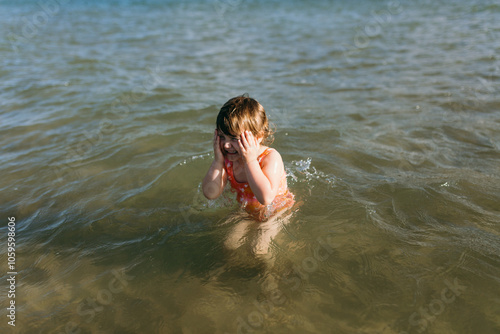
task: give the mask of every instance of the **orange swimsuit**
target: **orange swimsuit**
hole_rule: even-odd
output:
[[[233,171],[233,163],[226,159],[225,162],[225,169],[233,191],[237,192],[237,200],[247,212],[260,221],[266,220],[275,214],[290,207],[294,204],[294,195],[287,189],[286,172],[283,176],[279,186],[278,192],[272,203],[268,205],[262,205],[256,198],[248,182],[239,182],[235,179]],[[262,159],[271,152],[271,148],[267,148],[257,159],[261,168],[262,168]]]

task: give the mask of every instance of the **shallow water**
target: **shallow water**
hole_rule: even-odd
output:
[[[0,2],[1,33],[0,108],[2,248],[1,332],[32,333],[500,333],[500,107],[499,92],[500,6],[493,1],[340,2],[216,1],[44,1]],[[242,218],[230,192],[214,202],[203,199],[199,185],[212,160],[211,143],[216,114],[226,99],[247,92],[262,103],[276,127],[274,146],[284,158],[290,188],[302,205],[282,223],[267,257],[254,256],[251,249],[256,226],[241,248],[231,252],[223,244]],[[7,245],[8,217],[16,217],[16,328],[8,325]]]

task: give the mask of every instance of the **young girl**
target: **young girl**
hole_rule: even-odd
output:
[[[215,157],[202,183],[203,193],[209,199],[214,199],[220,196],[228,180],[232,188],[237,194],[237,200],[248,213],[259,221],[264,221],[290,207],[294,204],[294,196],[287,188],[286,174],[281,156],[277,151],[264,145],[269,143],[271,133],[265,111],[261,104],[254,99],[244,95],[233,98],[226,102],[220,110],[217,118],[213,144]]]

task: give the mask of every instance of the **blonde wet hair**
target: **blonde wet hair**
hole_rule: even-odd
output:
[[[267,116],[263,107],[258,101],[248,96],[248,94],[244,94],[230,99],[221,108],[217,117],[216,125],[218,130],[227,135],[237,137],[244,131],[247,130],[251,132],[256,137],[262,137],[263,141],[262,142],[267,145],[271,144],[274,138]]]

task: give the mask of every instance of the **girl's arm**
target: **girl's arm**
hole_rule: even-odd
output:
[[[220,142],[216,129],[215,131],[213,143],[215,157],[209,169],[202,182],[202,187],[204,196],[208,199],[214,199],[220,196],[225,186],[227,180],[227,176],[224,167],[224,158],[222,152],[220,148]]]
[[[240,144],[240,149],[244,162],[248,182],[255,196],[260,203],[264,205],[271,204],[277,194],[281,180],[284,171],[284,167],[282,159],[280,155],[276,150],[272,150],[265,158],[262,168],[260,166],[257,160],[258,154],[258,149],[259,145],[256,138],[249,132],[245,132],[241,135]]]

